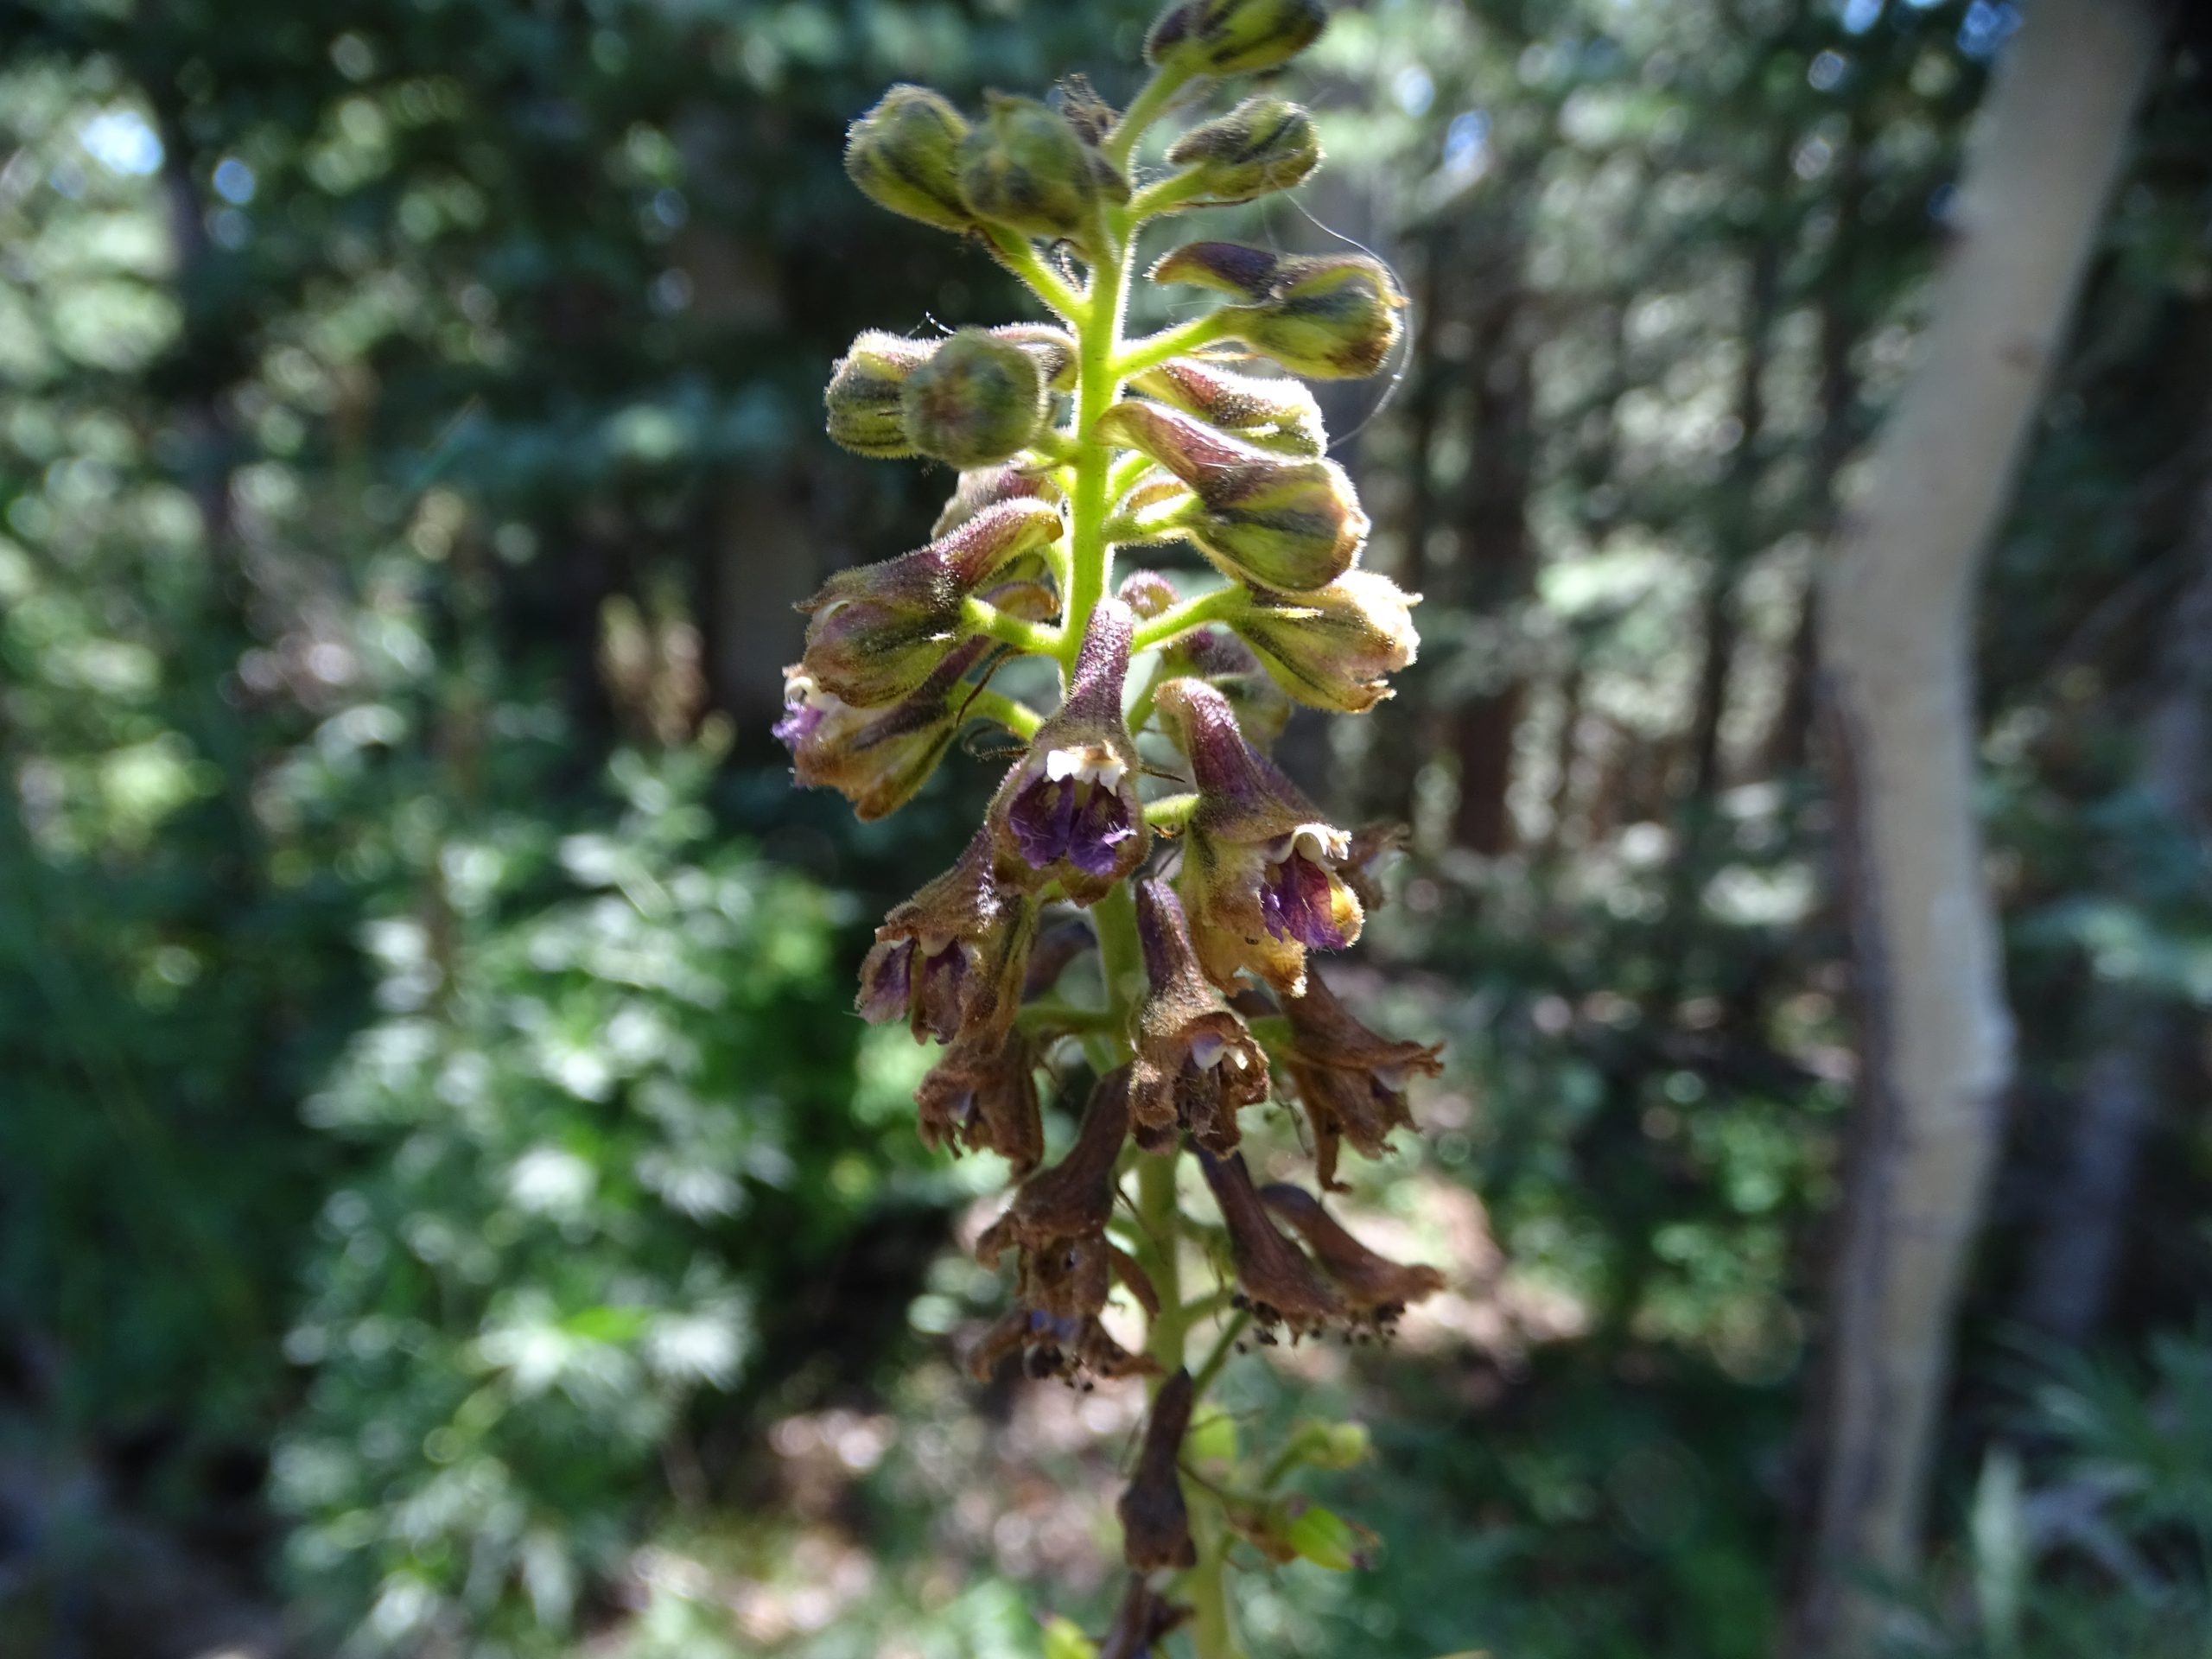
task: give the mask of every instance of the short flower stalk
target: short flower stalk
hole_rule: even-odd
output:
[[[1352,946],[1379,894],[1370,868],[1389,834],[1338,828],[1268,757],[1294,702],[1342,715],[1373,710],[1415,651],[1410,596],[1360,565],[1369,524],[1301,380],[1376,373],[1398,344],[1402,297],[1388,268],[1364,256],[1305,257],[1201,240],[1139,265],[1143,232],[1192,207],[1243,202],[1300,184],[1322,160],[1311,116],[1270,90],[1222,107],[1215,89],[1293,60],[1325,26],[1322,0],[1174,0],[1147,36],[1151,78],[1118,114],[1078,79],[1044,100],[993,93],[972,112],[921,86],[895,86],[849,132],[848,174],[880,207],[969,239],[1028,287],[1050,321],[957,329],[939,340],[865,333],[836,368],[826,397],[830,436],[857,454],[957,468],[952,499],[918,550],[834,577],[816,597],[779,727],[801,785],[838,789],[864,818],[885,816],[927,787],[969,721],[994,723],[1008,766],[961,859],[887,916],[862,969],[858,1011],[939,1047],[916,1103],[930,1144],[1003,1157],[1019,1185],[979,1252],[1012,1272],[1010,1306],[969,1351],[979,1373],[1016,1357],[1031,1376],[1151,1392],[1141,1448],[1120,1501],[1128,1573],[1117,1619],[1094,1641],[1055,1625],[1055,1650],[1128,1658],[1187,1640],[1199,1659],[1239,1654],[1230,1570],[1300,1557],[1339,1570],[1366,1558],[1360,1529],[1274,1484],[1296,1467],[1342,1467],[1366,1448],[1357,1425],[1314,1425],[1224,1484],[1194,1476],[1191,1449],[1209,1389],[1247,1340],[1369,1339],[1444,1281],[1433,1268],[1389,1262],[1321,1205],[1347,1152],[1374,1159],[1412,1118],[1407,1089],[1438,1068],[1436,1049],[1369,1032],[1323,984],[1313,958]],[[1136,272],[1220,295],[1217,309],[1141,340],[1124,334]],[[992,684],[1015,657],[1050,662],[1063,687],[1058,708],[1031,708]],[[1216,110],[1147,162],[1143,139],[1171,106],[1206,102]],[[1116,568],[1134,548],[1185,550],[1199,582]],[[1287,1181],[1288,1144],[1265,1126],[1286,1109],[1301,1113],[1306,1180]],[[1216,1214],[1187,1216],[1178,1173],[1194,1159]],[[1039,1074],[1077,1084],[1066,1101],[1047,1099]],[[1046,1124],[1079,1101],[1072,1138]]]

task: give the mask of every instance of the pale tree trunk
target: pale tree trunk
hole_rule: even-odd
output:
[[[1822,580],[1819,630],[1832,733],[1862,1034],[1860,1089],[1810,1435],[1808,1529],[1786,1637],[1796,1659],[1859,1659],[1876,1646],[1884,1602],[1873,1586],[1912,1571],[1921,1536],[1935,1427],[1947,1384],[1954,1319],[1968,1250],[1980,1221],[2012,1055],[1995,922],[1974,810],[1974,765],[1969,618],[1977,572],[1993,536],[2119,165],[2159,32],[2143,0],[2035,0],[1998,71],[1957,197],[1956,239],[1937,284],[1921,362],[1875,448],[1865,508],[1842,527]]]
[[[2160,1103],[2159,1074],[2179,1035],[2179,1014],[2171,999],[2135,985],[2103,981],[2089,999],[2088,1027],[2100,1039],[2067,1125],[2064,1163],[2044,1203],[2036,1243],[2030,1254],[2018,1311],[2024,1323],[2061,1343],[2079,1343],[2093,1334],[2102,1316],[2126,1230],[2141,1144]],[[2201,487],[2188,532],[2190,570],[2161,641],[2156,702],[2147,717],[2137,786],[2169,833],[2201,841],[2208,831],[2207,765],[2212,759],[2212,481]]]

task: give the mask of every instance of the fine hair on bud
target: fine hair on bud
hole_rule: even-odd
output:
[[[1034,356],[1020,343],[980,329],[962,329],[946,340],[906,378],[900,393],[901,427],[912,450],[965,469],[1006,461],[1030,443],[1046,421],[1048,408],[1046,379]]]

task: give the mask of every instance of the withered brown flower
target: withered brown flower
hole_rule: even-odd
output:
[[[988,1266],[1009,1246],[1025,1250],[1045,1249],[1060,1241],[1103,1235],[1115,1200],[1115,1166],[1128,1130],[1130,1069],[1125,1065],[1105,1075],[1094,1085],[1076,1141],[1058,1162],[1033,1175],[1022,1184],[1007,1211],[981,1236],[977,1248],[978,1256]]]
[[[986,1379],[1007,1354],[1021,1352],[1026,1370],[1033,1377],[1058,1376],[1081,1387],[1095,1377],[1110,1379],[1157,1371],[1157,1364],[1146,1356],[1130,1353],[1105,1330],[1101,1320],[1115,1274],[1134,1271],[1114,1260],[1116,1255],[1100,1233],[1061,1242],[1022,1254],[1014,1308],[989,1328],[969,1352],[969,1364],[975,1375]]]
[[[1293,1185],[1276,1182],[1259,1190],[1260,1201],[1300,1232],[1327,1276],[1341,1294],[1355,1323],[1382,1330],[1394,1323],[1408,1306],[1443,1289],[1443,1274],[1426,1264],[1401,1264],[1364,1246],[1332,1217],[1316,1197]]]
[[[1305,995],[1281,999],[1293,1036],[1285,1062],[1313,1128],[1318,1178],[1324,1190],[1334,1190],[1340,1142],[1347,1139],[1364,1157],[1381,1157],[1394,1128],[1413,1126],[1405,1090],[1413,1076],[1436,1076],[1442,1071],[1441,1046],[1391,1041],[1374,1033],[1348,1012],[1318,974],[1308,973]]]
[[[921,1137],[929,1147],[993,1151],[1009,1160],[1017,1176],[1027,1174],[1042,1158],[1044,1143],[1033,1054],[1026,1037],[1010,1028],[1001,1035],[963,1037],[955,1042],[920,1082],[916,1096]]]
[[[1123,1529],[1125,1561],[1136,1570],[1186,1568],[1198,1561],[1178,1470],[1179,1452],[1194,1406],[1193,1383],[1188,1370],[1179,1369],[1160,1384],[1152,1403],[1136,1468],[1116,1507]]]
[[[1187,1128],[1200,1146],[1218,1155],[1232,1152],[1239,1141],[1236,1112],[1267,1098],[1272,1084],[1264,1052],[1201,971],[1179,899],[1166,882],[1150,879],[1135,884],[1138,928],[1150,988],[1136,1014],[1134,1035],[1136,1052],[1129,1087],[1140,1144],[1155,1151],[1171,1145],[1179,1128]]]
[[[918,1041],[929,1035],[945,1044],[964,1036],[978,1039],[997,1037],[1011,1025],[1019,1006],[1037,918],[1037,906],[1027,894],[998,880],[988,830],[978,832],[953,867],[888,912],[862,965],[857,1008],[873,1024],[905,1015]]]
[[[1266,1338],[1276,1325],[1287,1326],[1295,1335],[1320,1332],[1344,1321],[1347,1309],[1303,1252],[1272,1224],[1240,1154],[1218,1160],[1201,1149],[1198,1158],[1227,1228],[1232,1259],[1243,1300]]]

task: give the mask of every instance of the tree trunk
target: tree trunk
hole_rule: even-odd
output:
[[[2142,1141],[2159,1105],[2158,1073],[2181,1033],[2176,1011],[2169,1001],[2135,985],[2101,981],[2088,1004],[2088,1028],[2100,1042],[2086,1069],[2080,1099],[2068,1122],[2063,1166],[2045,1199],[2036,1242],[2030,1254],[2019,1306],[2022,1321],[2061,1343],[2077,1344],[2093,1335],[2102,1317],[2124,1236]],[[2199,841],[2207,831],[2207,763],[2212,746],[2212,482],[2200,492],[2190,528],[2191,575],[2165,626],[2155,706],[2149,714],[2137,788],[2175,837]],[[2158,893],[2137,879],[2138,890],[2155,906]],[[2127,882],[2133,872],[2113,870],[2114,879]]]
[[[1866,510],[1842,528],[1823,579],[1819,618],[1862,1030],[1860,1088],[1809,1443],[1810,1503],[1786,1642],[1796,1659],[1866,1654],[1875,1643],[1883,1605],[1873,1586],[1911,1572],[1921,1534],[1936,1421],[1947,1384],[1953,1319],[1984,1198],[2012,1052],[1996,928],[1975,819],[1969,617],[1972,595],[2113,183],[2158,34],[2141,0],[2037,0],[2000,67],[1961,185],[1957,240],[1940,279],[1920,365],[1878,443]]]

